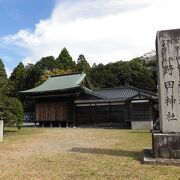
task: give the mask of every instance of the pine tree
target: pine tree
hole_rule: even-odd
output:
[[[76,69],[79,71],[83,71],[84,72],[88,75],[89,75],[91,68],[84,55],[82,54],[80,54],[78,58],[77,63]]]
[[[7,76],[4,65],[1,59],[0,60],[0,118],[4,120],[4,125],[7,126],[17,126],[19,129],[22,125],[23,119],[23,108],[21,103],[18,99],[10,97],[10,92],[12,91],[11,86],[9,79],[7,79]]]
[[[2,60],[0,58],[0,96],[9,94],[11,90],[10,84],[8,78],[7,80],[7,76],[6,72],[5,67]]]
[[[76,65],[69,53],[66,48],[63,48],[60,54],[56,60],[58,61],[56,62],[59,62],[62,69],[64,70],[71,69],[73,72],[75,69],[75,67]]]
[[[14,68],[13,72],[12,72],[10,77],[9,79],[13,82],[14,88],[15,97],[18,93],[18,91],[25,89],[24,88],[24,82],[26,75],[26,70],[22,62],[20,62],[16,68]]]
[[[60,67],[60,65],[55,59],[53,56],[46,56],[48,57],[43,57],[39,60],[41,61],[39,61],[34,65],[43,71],[45,70],[46,72],[46,70],[53,71],[51,70],[56,69]]]
[[[7,79],[7,75],[5,69],[5,67],[3,63],[2,59],[0,59],[0,78],[2,79],[3,78]]]

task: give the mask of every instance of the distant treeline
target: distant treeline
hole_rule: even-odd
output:
[[[78,71],[83,71],[86,73],[94,88],[112,87],[116,87],[128,85],[134,86],[142,89],[156,92],[157,82],[156,57],[154,53],[148,53],[141,57],[135,58],[129,61],[122,61],[122,60],[104,65],[102,64],[93,64],[91,67],[83,54],[79,55],[79,58],[77,59],[77,63],[73,60],[66,48],[63,48],[58,57],[54,58],[53,56],[49,56],[41,58],[36,64],[29,64],[25,67],[21,61],[15,68],[9,78],[12,83],[14,87],[14,97],[19,95],[18,91],[24,90],[35,87],[40,84],[44,81],[51,75],[63,74]]]
[[[25,66],[21,61],[14,69],[8,80],[11,87],[11,96],[19,99],[19,91],[29,89],[37,86],[44,82],[49,76],[54,75],[69,73],[77,71],[84,71],[87,75],[93,87],[96,88],[114,87],[125,86],[129,85],[146,90],[156,92],[157,84],[157,79],[156,58],[155,53],[151,52],[146,54],[141,57],[137,57],[129,61],[122,61],[122,60],[104,65],[102,64],[93,64],[91,67],[83,54],[79,55],[79,56],[76,62],[73,59],[66,48],[63,48],[58,57],[56,59],[52,56],[43,57],[35,64],[29,64]],[[28,102],[21,97],[21,101],[23,102],[25,110],[30,110],[31,105],[32,101]]]

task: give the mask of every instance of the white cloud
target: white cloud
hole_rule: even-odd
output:
[[[67,48],[72,56],[76,60],[79,54],[83,53],[90,63],[108,63],[109,61],[124,60],[128,60],[134,57],[143,55],[143,54],[156,48],[154,44],[156,31],[161,29],[178,28],[180,27],[180,22],[178,22],[180,1],[176,0],[169,1],[167,0],[158,0],[154,1],[148,0],[139,0],[135,1],[131,0],[80,0],[70,1],[70,0],[63,3],[58,2],[49,19],[40,21],[33,32],[26,30],[20,30],[17,34],[4,37],[5,43],[13,44],[19,47],[19,52],[22,48],[28,50],[28,57],[24,60],[25,63],[38,61],[43,56],[53,55],[53,56],[57,57],[63,47]]]

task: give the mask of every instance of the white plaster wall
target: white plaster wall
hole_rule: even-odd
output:
[[[148,129],[149,130],[153,128],[153,122],[151,121],[131,121],[131,129],[138,130],[143,130]]]

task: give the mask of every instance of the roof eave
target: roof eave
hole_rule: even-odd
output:
[[[59,89],[55,90],[41,91],[31,91],[33,92],[27,91],[19,91],[21,95],[22,94],[27,94],[25,95],[29,94],[27,95],[33,94],[37,94],[52,93],[63,92],[75,89],[77,89],[81,86],[79,85],[71,88]]]

